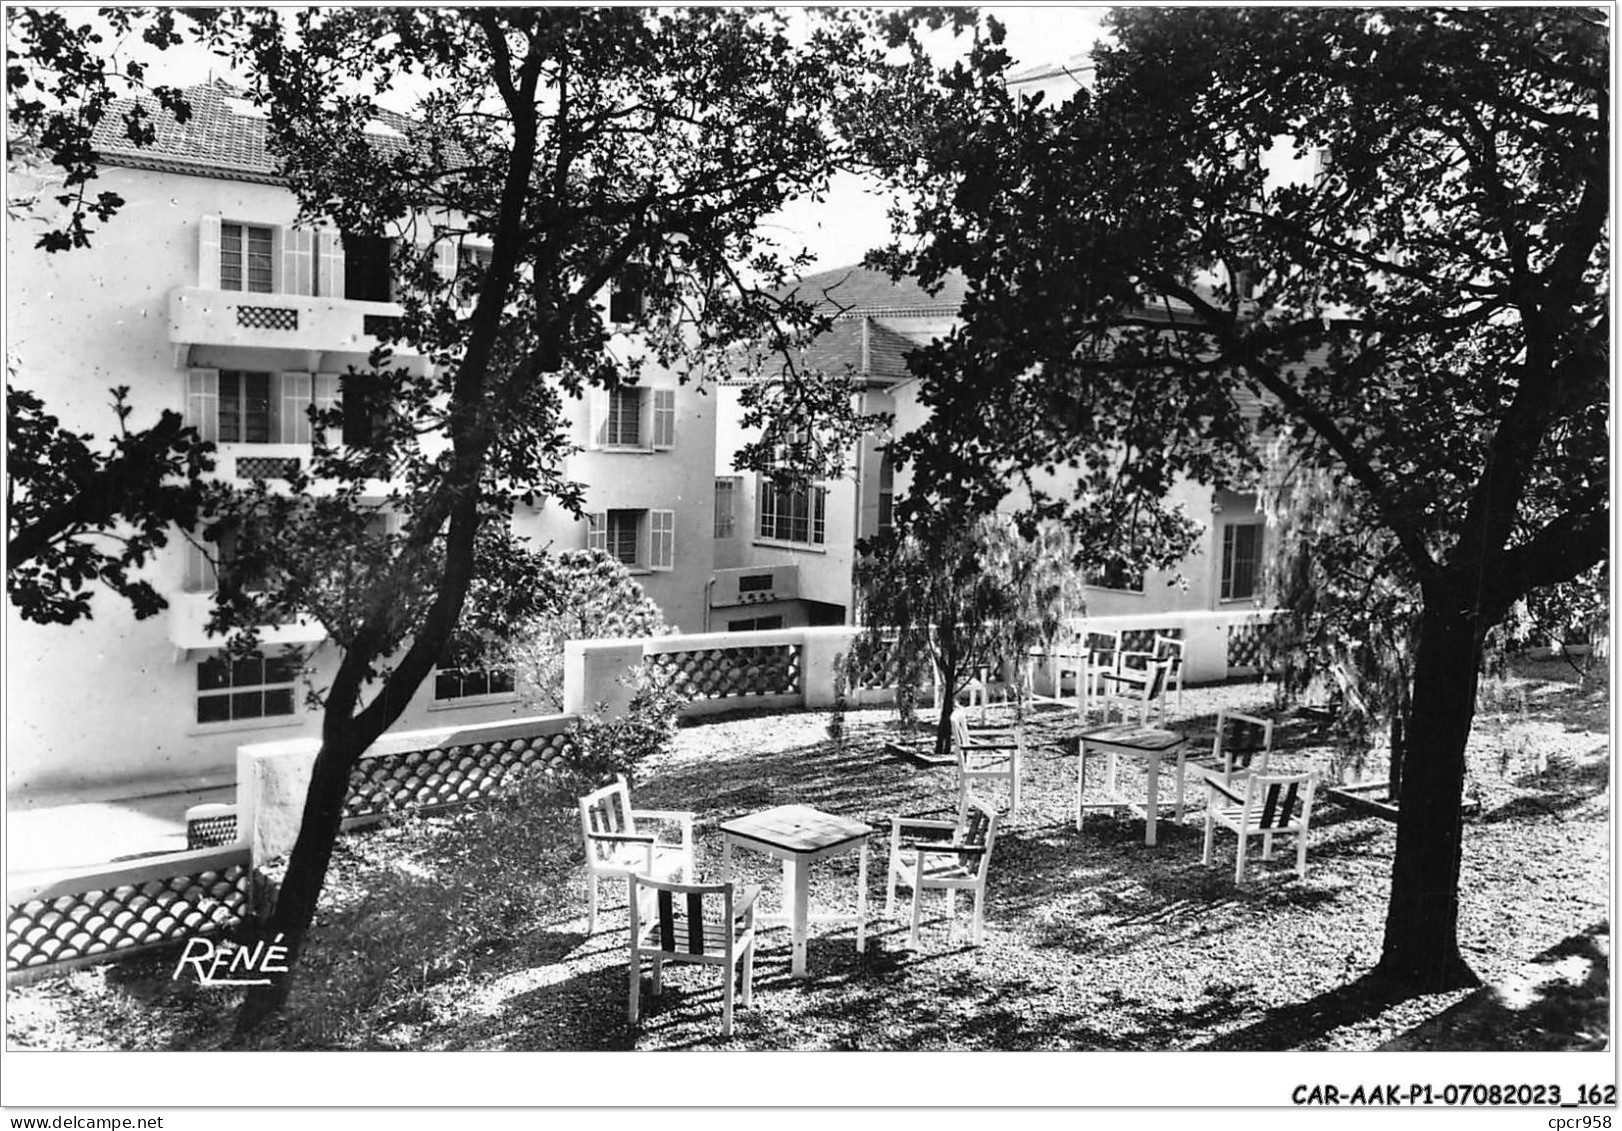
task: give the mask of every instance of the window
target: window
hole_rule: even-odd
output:
[[[821,545],[825,540],[826,488],[812,485],[780,486],[769,478],[761,477],[759,493],[759,537],[777,540]]]
[[[387,392],[377,377],[349,373],[340,379],[340,393],[343,412],[342,438],[345,445],[363,447],[372,443],[387,425],[388,407]]]
[[[273,289],[273,232],[269,227],[257,227],[223,221],[220,226],[220,287],[225,290],[270,293]]]
[[[783,619],[781,615],[731,620],[727,621],[727,631],[731,632],[746,631],[761,631],[779,629],[783,627]]]
[[[715,518],[714,537],[718,539],[727,539],[735,536],[735,506],[737,477],[716,477],[715,482],[714,507]]]
[[[224,443],[271,443],[277,440],[271,413],[271,374],[266,373],[220,370],[219,375],[218,420],[218,441]]]
[[[1224,600],[1253,598],[1257,592],[1263,523],[1231,523],[1224,528],[1220,590],[1220,598]]]
[[[343,238],[344,258],[344,297],[355,300],[387,302],[393,300],[392,275],[392,257],[393,241],[386,237],[345,234]]]
[[[1085,572],[1084,579],[1086,585],[1094,587],[1135,592],[1142,592],[1144,587],[1144,574],[1142,569],[1130,567],[1121,561],[1112,561],[1102,566],[1089,567]]]
[[[773,590],[774,574],[760,574],[740,576],[738,580],[738,589],[740,593],[768,592]]]
[[[673,568],[674,550],[674,510],[638,510],[622,509],[599,512],[588,515],[587,545],[589,549],[600,549],[632,569],[669,570]]]
[[[611,446],[638,447],[641,442],[641,423],[642,390],[637,388],[621,388],[610,391],[604,444]]]
[[[619,324],[631,323],[640,319],[644,309],[644,295],[646,284],[646,268],[639,264],[627,264],[613,281],[609,304],[609,322]]]
[[[590,400],[589,446],[614,450],[645,452],[672,448],[675,444],[676,419],[675,402],[676,390],[672,388],[647,388],[631,386],[608,391],[594,390]]]
[[[433,696],[436,702],[481,696],[511,694],[514,690],[515,682],[513,670],[508,668],[457,667],[436,669]]]
[[[616,510],[607,512],[606,542],[605,547],[611,556],[628,565],[638,565],[639,528],[642,511]]]
[[[295,683],[300,668],[296,658],[285,655],[274,659],[259,655],[236,659],[221,654],[199,662],[197,669],[197,692],[196,717],[199,724],[223,723],[263,718],[292,716],[295,712]]]

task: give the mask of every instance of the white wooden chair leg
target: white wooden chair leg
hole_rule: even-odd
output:
[[[909,944],[913,949],[917,949],[921,946],[919,933],[921,918],[921,896],[922,888],[920,884],[914,886],[911,928],[909,939]]]
[[[733,1023],[734,979],[734,968],[729,964],[723,971],[723,979],[724,983],[723,998],[722,1035],[729,1038],[732,1034]]]
[[[1307,852],[1307,840],[1304,831],[1298,835],[1297,858],[1297,873],[1299,878],[1305,879],[1307,864],[1306,858]]]
[[[652,961],[652,991],[653,995],[658,996],[662,991],[662,959],[658,957],[654,957]]]
[[[639,1001],[641,976],[640,959],[633,954],[629,966],[628,1019],[630,1024],[635,1025],[639,1018]]]
[[[597,924],[598,900],[598,877],[594,873],[588,879],[588,935],[596,934]]]
[[[752,986],[755,950],[755,940],[751,938],[744,952],[742,963],[742,1003],[747,1009],[752,1003]]]
[[[1242,831],[1239,836],[1239,841],[1236,853],[1235,883],[1243,883],[1248,838]]]
[[[1263,835],[1263,844],[1262,859],[1270,861],[1273,857],[1273,835],[1271,833]]]
[[[1204,835],[1202,859],[1202,864],[1209,866],[1212,862],[1214,842],[1214,822],[1210,813],[1208,797],[1208,802],[1204,826]]]
[[[978,946],[983,943],[983,930],[985,890],[983,886],[976,892],[974,903],[973,936],[974,945]]]

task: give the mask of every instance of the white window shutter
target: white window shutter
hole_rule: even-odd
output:
[[[190,540],[184,541],[185,565],[184,589],[189,592],[205,592],[215,588],[212,566],[201,549]]]
[[[587,549],[607,551],[607,511],[586,513],[587,526]]]
[[[448,284],[455,280],[457,269],[457,254],[455,241],[445,238],[437,241],[434,245],[434,270],[441,280]]]
[[[591,449],[600,449],[605,445],[609,412],[609,393],[603,389],[594,387],[588,389],[585,397],[587,409],[587,429],[586,446]]]
[[[649,565],[652,570],[673,570],[674,550],[674,527],[675,511],[656,509],[650,511],[650,544]]]
[[[656,449],[671,449],[674,445],[675,423],[675,389],[655,389],[653,393],[653,439],[652,446]]]
[[[313,295],[314,249],[314,233],[307,229],[283,228],[283,247],[282,292],[291,294]]]
[[[332,229],[321,229],[316,234],[317,251],[316,256],[317,277],[315,281],[315,293],[323,296],[343,297],[345,284],[344,279],[345,270],[343,245],[340,233]]]
[[[221,217],[217,215],[203,215],[199,227],[199,264],[198,285],[201,289],[220,289]]]
[[[186,423],[197,430],[202,440],[216,443],[219,439],[218,412],[219,396],[219,373],[217,369],[195,368],[187,370]]]
[[[280,440],[284,443],[309,443],[311,439],[311,427],[308,410],[312,402],[312,374],[300,371],[286,371],[281,374],[281,425]]]

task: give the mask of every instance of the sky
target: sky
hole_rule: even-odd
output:
[[[888,242],[887,200],[854,175],[843,175],[835,179],[824,202],[800,202],[767,219],[762,226],[765,233],[779,241],[786,252],[804,245],[815,256],[812,272],[857,263],[868,250]],[[981,10],[994,15],[1006,27],[1005,45],[1015,61],[1014,73],[1049,64],[1072,63],[1098,38],[1108,5],[1029,4],[1025,5],[987,5]],[[201,48],[189,44],[161,53],[142,52],[136,43],[134,55],[151,61],[151,80],[185,86],[221,77],[233,79],[225,63]],[[1060,78],[1050,92],[1056,96],[1074,81]],[[939,36],[943,52],[951,50],[951,37],[943,32]],[[392,109],[407,111],[406,98]]]

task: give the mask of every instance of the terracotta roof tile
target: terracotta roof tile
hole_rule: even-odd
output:
[[[125,136],[124,117],[136,100],[118,100],[98,125],[91,142],[103,159],[119,163],[172,163],[224,174],[237,173],[261,178],[278,176],[280,167],[267,149],[268,122],[248,106],[245,92],[219,80],[187,88],[184,93],[193,113],[183,125],[151,98],[141,98],[156,136],[152,145],[138,147]],[[379,110],[376,119],[391,130],[405,133],[412,124],[405,116]],[[400,144],[392,135],[370,135],[378,145]]]

